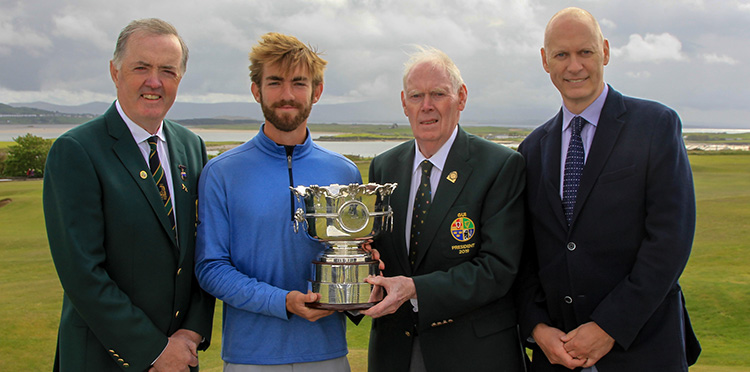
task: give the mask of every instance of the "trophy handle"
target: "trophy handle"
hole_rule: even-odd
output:
[[[294,228],[294,232],[298,234],[299,228],[299,224],[302,223],[304,224],[304,229],[307,230],[308,226],[307,221],[305,217],[305,211],[301,208],[297,208],[294,214],[294,222],[293,220]]]

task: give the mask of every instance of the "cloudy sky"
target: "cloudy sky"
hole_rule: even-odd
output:
[[[321,50],[329,63],[326,73],[325,88],[320,105],[336,105],[361,108],[364,120],[406,122],[400,107],[401,69],[412,44],[430,45],[445,51],[460,67],[469,91],[469,102],[461,120],[489,124],[540,123],[559,110],[560,98],[540,64],[540,52],[545,24],[555,12],[567,6],[578,6],[588,10],[599,20],[613,54],[604,79],[625,94],[659,100],[677,110],[686,126],[712,126],[726,128],[750,128],[750,71],[750,0],[638,0],[618,1],[596,0],[567,1],[547,0],[215,0],[211,1],[181,0],[111,2],[98,0],[0,0],[0,104],[41,101],[72,106],[95,101],[111,102],[116,95],[107,68],[119,30],[134,18],[158,17],[175,24],[191,50],[187,73],[180,87],[178,102],[250,102],[247,53],[262,34],[271,31],[291,34]]]

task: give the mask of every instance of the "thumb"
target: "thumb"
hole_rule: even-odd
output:
[[[365,280],[367,283],[375,285],[383,286],[385,282],[384,278],[382,275],[378,276],[370,275]]]
[[[315,302],[319,300],[320,294],[314,293],[312,291],[308,290],[308,291],[304,296],[304,301],[307,302]]]

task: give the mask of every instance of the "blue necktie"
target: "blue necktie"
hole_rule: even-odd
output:
[[[431,189],[430,176],[433,165],[429,160],[424,160],[421,164],[421,180],[415,197],[413,209],[412,223],[410,237],[410,250],[409,254],[410,262],[413,269],[415,264],[418,250],[419,238],[431,200]]]
[[[563,197],[562,202],[567,223],[570,225],[573,216],[573,212],[576,201],[576,197],[580,182],[581,176],[583,171],[585,155],[581,136],[581,132],[583,127],[586,122],[581,116],[575,116],[572,121],[572,133],[567,152],[564,171],[563,188]]]

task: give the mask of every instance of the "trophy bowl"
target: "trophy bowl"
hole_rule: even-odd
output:
[[[312,263],[311,290],[320,294],[320,301],[305,304],[309,307],[330,310],[360,310],[369,308],[377,302],[373,295],[373,286],[365,281],[368,275],[379,275],[379,262],[362,246],[384,230],[393,230],[393,214],[390,204],[390,196],[398,185],[394,183],[381,184],[369,183],[343,185],[333,184],[326,186],[299,186],[291,189],[298,201],[304,204],[304,208],[297,208],[294,217],[294,229],[297,233],[301,224],[310,237],[323,243],[326,247]]]

